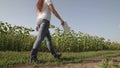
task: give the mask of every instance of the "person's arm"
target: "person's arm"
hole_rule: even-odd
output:
[[[52,3],[51,5],[50,3],[49,8],[54,15],[61,21],[61,25],[64,26],[64,21],[63,20],[55,9]]]

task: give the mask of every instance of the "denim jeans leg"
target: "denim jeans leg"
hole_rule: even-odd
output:
[[[40,26],[38,35],[36,40],[33,46],[33,49],[38,49],[41,45],[41,44],[44,39],[44,38],[46,35],[48,27],[48,24],[46,23],[42,23]]]
[[[52,43],[51,36],[49,31],[48,29],[46,36],[45,36],[47,47],[51,53],[53,55],[57,54],[56,53]]]

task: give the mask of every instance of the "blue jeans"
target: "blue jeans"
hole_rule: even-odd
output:
[[[43,19],[38,22],[42,24],[38,25],[40,26],[38,35],[36,40],[33,46],[33,49],[38,49],[41,45],[41,44],[44,39],[45,38],[47,45],[47,47],[53,55],[56,54],[55,50],[54,50],[52,42],[51,37],[49,30],[49,28],[50,22],[48,20],[44,19]]]

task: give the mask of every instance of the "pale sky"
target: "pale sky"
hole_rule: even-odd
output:
[[[120,42],[120,0],[52,0],[53,3],[56,9],[59,13],[62,18],[66,21],[68,22],[69,26],[71,26],[71,29],[76,31],[77,32],[79,31],[90,34],[90,35],[94,36],[96,35],[100,37],[104,37],[105,39],[109,39],[113,41],[117,41]],[[36,9],[35,7],[37,0],[0,0],[0,20],[5,21],[3,22],[8,22],[13,25],[21,25],[29,28],[31,27],[35,29],[36,23]],[[52,16],[51,20],[51,24],[53,24],[57,27],[61,27],[59,20],[53,16]],[[50,30],[51,32],[54,30]],[[35,33],[37,33],[36,31]]]

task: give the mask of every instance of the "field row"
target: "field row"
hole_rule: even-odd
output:
[[[71,30],[68,34],[64,33],[64,31],[59,29],[60,28],[55,28],[55,32],[51,35],[52,37],[53,46],[55,47],[56,51],[65,52],[79,52],[90,51],[107,50],[120,50],[120,43],[116,42],[113,42],[108,39],[107,41],[105,38],[96,36],[92,36],[86,33],[80,32],[76,32],[73,30]],[[31,50],[34,43],[36,39],[36,36],[31,35],[30,32],[31,32],[35,31],[31,28],[27,28],[22,26],[11,26],[11,24],[5,23],[4,23],[0,21],[0,51],[29,51]],[[42,52],[48,52],[48,48],[47,50],[45,39],[41,44],[42,46],[40,50]]]

